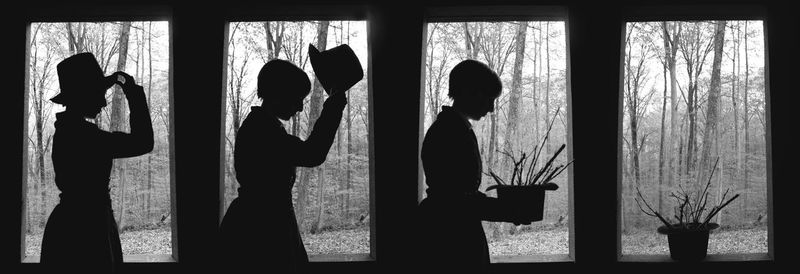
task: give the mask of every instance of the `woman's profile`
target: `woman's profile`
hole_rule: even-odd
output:
[[[114,219],[109,193],[109,185],[113,159],[137,156],[148,153],[152,150],[154,141],[152,126],[143,88],[135,83],[134,78],[123,72],[116,72],[109,76],[104,75],[93,54],[81,53],[70,57],[57,64],[60,93],[50,100],[66,107],[65,111],[56,114],[52,156],[56,185],[61,192],[59,196],[60,200],[48,218],[42,241],[41,261],[50,272],[81,273],[116,273],[122,262],[122,253],[117,225]],[[127,100],[130,113],[130,133],[105,131],[86,119],[94,119],[107,104],[105,92],[115,84],[120,85]]]
[[[421,158],[428,188],[426,197],[419,206],[420,259],[426,273],[486,273],[489,263],[489,249],[481,221],[503,221],[526,225],[532,221],[505,214],[503,201],[489,197],[479,191],[482,175],[482,161],[477,139],[469,120],[478,120],[494,110],[494,102],[501,93],[502,85],[498,75],[484,64],[474,60],[465,60],[454,67],[449,76],[449,96],[453,102],[452,106],[444,106],[426,133],[422,145]]]
[[[303,99],[309,95],[311,86],[307,73],[286,60],[275,59],[266,63],[258,73],[257,94],[262,101],[261,106],[253,107],[243,122],[236,137],[234,151],[234,167],[239,184],[238,197],[232,202],[225,215],[220,228],[223,268],[227,271],[251,271],[263,268],[277,269],[279,273],[289,273],[304,272],[308,262],[307,254],[300,235],[293,205],[292,189],[295,182],[295,167],[314,167],[323,163],[333,143],[347,100],[343,91],[334,91],[324,102],[322,111],[307,139],[303,140],[287,133],[281,122],[289,119],[297,113],[303,111]]]

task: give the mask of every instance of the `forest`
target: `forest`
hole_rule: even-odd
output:
[[[41,238],[48,216],[59,201],[51,159],[55,114],[64,110],[63,106],[48,100],[59,93],[57,65],[61,60],[78,53],[89,52],[94,54],[105,76],[117,71],[124,71],[131,75],[144,89],[152,120],[155,142],[153,151],[143,156],[114,160],[110,181],[110,190],[113,211],[123,238],[127,238],[129,233],[137,232],[161,235],[158,241],[145,247],[136,246],[144,239],[135,239],[132,245],[123,245],[123,253],[128,254],[152,253],[157,254],[171,254],[170,143],[169,50],[169,27],[167,22],[69,22],[65,23],[34,23],[30,25],[28,52],[29,56],[26,146],[28,156],[25,164],[27,177],[25,215],[26,255],[38,255]],[[105,93],[108,104],[93,122],[101,129],[109,131],[129,131],[127,103],[120,88],[116,87]]]
[[[723,226],[712,238],[710,252],[746,253],[766,251],[767,161],[766,72],[763,21],[699,21],[695,22],[633,22],[626,25],[619,69],[623,72],[618,93],[621,98],[620,115],[622,197],[620,210],[623,254],[666,253],[665,239],[654,233],[659,221],[641,213],[634,200],[637,187],[660,212],[672,212],[673,202],[668,193],[679,188],[696,189],[708,176],[716,158],[720,161],[712,179],[712,200],[719,199],[726,190],[743,195],[713,220]],[[167,22],[71,22],[67,23],[34,23],[30,25],[27,105],[25,215],[26,255],[38,255],[42,232],[50,212],[58,202],[51,159],[54,116],[64,108],[48,100],[59,92],[56,65],[69,55],[92,51],[106,74],[121,70],[129,73],[145,88],[156,138],[153,153],[115,161],[110,186],[113,209],[120,228],[124,254],[171,254],[170,114],[169,27]],[[349,100],[334,143],[322,167],[298,169],[293,194],[297,218],[309,254],[362,253],[370,252],[370,158],[367,24],[363,21],[274,21],[266,22],[230,22],[226,41],[223,140],[224,210],[238,194],[232,152],[237,131],[251,107],[261,105],[255,91],[258,70],[269,60],[277,58],[291,61],[306,71],[313,83],[303,111],[284,123],[286,131],[305,140],[320,112],[325,96],[308,61],[307,48],[311,43],[321,50],[347,43],[353,48],[365,70],[365,79],[348,91]],[[546,160],[564,143],[569,152],[568,59],[565,23],[560,21],[524,21],[520,22],[444,22],[427,24],[423,45],[423,135],[443,106],[452,103],[447,96],[449,70],[464,58],[484,62],[500,76],[504,87],[493,112],[474,124],[486,173],[491,170],[501,176],[510,176],[510,155],[529,151],[544,139],[549,121],[555,121],[542,150]],[[527,226],[484,222],[492,255],[568,254],[569,250],[569,170],[554,180],[561,188],[547,195],[544,220]],[[127,108],[118,88],[107,93],[108,105],[94,121],[101,129],[127,131]],[[488,175],[482,179],[481,190],[495,183]],[[564,152],[556,160],[565,163],[571,160]],[[424,197],[424,180],[419,194]]]
[[[233,152],[237,132],[252,107],[261,105],[261,101],[256,95],[257,75],[262,66],[268,61],[276,58],[288,60],[307,72],[312,83],[311,94],[305,98],[303,111],[283,123],[287,133],[304,139],[308,137],[314,122],[319,117],[325,96],[309,62],[308,51],[309,44],[316,46],[320,51],[344,44],[350,45],[363,67],[366,78],[347,91],[348,103],[334,141],[326,160],[321,166],[313,168],[298,168],[293,195],[297,221],[309,254],[329,253],[369,253],[369,190],[369,157],[368,72],[368,61],[366,21],[271,21],[267,22],[230,22],[229,30],[226,79],[225,158],[224,166],[225,184],[225,210],[237,195],[238,184],[233,166]],[[337,249],[339,235],[346,235],[347,241],[354,244],[348,249]],[[320,234],[328,235],[317,242]]]
[[[637,187],[656,210],[671,216],[676,202],[669,194],[679,189],[696,191],[708,181],[717,158],[719,163],[711,178],[710,202],[721,200],[727,190],[742,196],[712,220],[721,225],[723,231],[742,232],[755,232],[753,236],[738,239],[734,236],[719,239],[733,245],[738,241],[750,242],[754,247],[743,252],[766,252],[767,179],[766,135],[768,131],[765,107],[765,59],[763,21],[698,21],[694,22],[630,22],[626,27],[622,65],[624,76],[621,89],[623,100],[621,130],[623,140],[622,155],[622,194],[621,209],[623,236],[640,241],[654,241],[648,237],[640,237],[642,233],[654,235],[659,220],[642,214],[634,199]],[[626,238],[623,242],[623,250],[640,253],[631,246],[641,244]],[[723,247],[720,252],[729,252],[736,247]]]

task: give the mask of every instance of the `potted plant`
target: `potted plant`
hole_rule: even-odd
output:
[[[497,197],[509,205],[509,212],[513,216],[522,216],[526,219],[540,222],[543,218],[543,214],[546,190],[552,191],[557,190],[559,186],[551,181],[566,169],[572,162],[558,165],[554,162],[567,145],[562,144],[543,166],[537,166],[545,143],[548,139],[554,121],[558,114],[559,108],[550,123],[541,144],[534,147],[530,154],[523,152],[518,160],[511,152],[501,152],[510,158],[513,163],[510,180],[506,181],[491,170],[487,173],[495,180],[496,185],[489,186],[486,191],[497,189]]]
[[[695,193],[687,192],[681,185],[677,191],[673,191],[670,195],[676,202],[674,220],[670,219],[652,208],[637,185],[637,196],[635,200],[641,211],[647,215],[658,218],[663,225],[657,228],[657,232],[667,236],[671,259],[678,261],[699,261],[704,259],[707,254],[708,241],[710,232],[720,226],[715,223],[711,222],[712,218],[739,196],[739,194],[727,198],[730,189],[726,190],[717,204],[709,208],[709,188],[719,160],[718,157],[706,183],[702,190]]]

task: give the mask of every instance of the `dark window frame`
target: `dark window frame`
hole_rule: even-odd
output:
[[[565,6],[507,5],[488,5],[486,6],[442,6],[428,7],[423,18],[423,36],[421,42],[421,63],[419,129],[418,147],[421,153],[422,143],[424,138],[425,110],[425,81],[427,48],[425,44],[428,32],[428,23],[465,22],[537,21],[547,21],[564,22],[565,32],[566,89],[567,121],[567,156],[569,160],[573,160],[572,86],[571,88],[570,39],[568,11]],[[572,164],[567,169],[568,175],[567,214],[569,219],[568,230],[569,237],[568,242],[568,254],[500,255],[492,255],[490,259],[493,264],[544,263],[561,263],[574,261],[575,236],[574,211],[574,170]],[[418,161],[417,201],[421,201],[424,193],[424,174],[421,161]]]
[[[625,33],[628,22],[674,21],[738,20],[754,20],[763,22],[764,38],[765,117],[766,125],[765,137],[766,141],[766,189],[768,248],[768,253],[728,254],[709,254],[705,261],[710,262],[743,262],[752,261],[757,262],[774,261],[775,255],[774,243],[775,239],[773,219],[773,191],[772,122],[770,87],[768,18],[766,7],[758,5],[714,5],[700,4],[698,5],[645,5],[627,6],[623,8],[620,29],[622,34],[620,41],[620,52],[618,100],[618,121],[617,168],[618,177],[616,182],[617,196],[617,230],[616,237],[618,261],[628,263],[646,262],[653,263],[676,263],[667,255],[656,254],[640,255],[628,255],[622,254],[622,243],[621,204],[623,187],[622,183],[623,155],[621,141],[624,135],[623,129],[624,69]]]
[[[39,9],[27,14],[24,23],[26,29],[25,64],[25,76],[24,103],[25,111],[24,116],[23,135],[28,132],[28,116],[30,86],[29,82],[30,60],[30,28],[33,23],[91,22],[136,21],[156,21],[167,22],[169,31],[169,71],[168,75],[169,111],[169,131],[174,133],[173,66],[173,46],[171,8],[160,5],[126,5],[118,6],[105,4],[101,5],[80,5],[47,7]],[[168,134],[169,144],[170,197],[171,232],[172,254],[146,254],[124,255],[124,263],[147,263],[170,264],[178,262],[178,227],[176,219],[177,213],[175,159],[175,141],[174,134]],[[26,256],[25,228],[22,232],[20,243],[20,257],[23,264],[39,263],[40,256]],[[23,174],[22,179],[22,199],[21,224],[23,228],[27,225],[25,215],[27,208],[27,176]],[[23,150],[23,159],[28,159],[27,149]],[[28,161],[23,161],[23,170],[27,170]]]
[[[370,245],[370,253],[350,254],[309,254],[310,263],[333,263],[372,262],[376,260],[376,241],[377,237],[375,221],[375,202],[376,198],[375,191],[374,125],[373,102],[372,60],[372,46],[370,24],[370,13],[368,7],[361,5],[266,5],[253,7],[232,7],[224,10],[224,30],[225,40],[229,39],[230,22],[290,21],[316,21],[320,20],[337,21],[363,21],[367,26],[367,49],[368,53],[367,62],[367,77],[368,126],[367,130],[368,134],[369,182]],[[228,48],[224,47],[223,57],[222,96],[220,135],[220,160],[219,223],[225,215],[225,177],[224,170],[226,161],[225,156],[225,134],[227,118],[227,84]]]

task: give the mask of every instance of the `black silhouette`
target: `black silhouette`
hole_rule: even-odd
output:
[[[303,109],[303,100],[310,92],[310,82],[306,73],[290,62],[276,59],[264,64],[258,76],[258,95],[263,101],[261,107],[253,107],[239,129],[234,148],[234,166],[239,184],[238,196],[231,204],[221,224],[222,250],[225,264],[222,269],[237,271],[251,271],[266,266],[279,269],[281,273],[304,272],[309,261],[298,228],[292,201],[292,188],[295,182],[296,166],[313,167],[323,163],[332,144],[341,119],[343,110],[347,102],[345,91],[364,77],[359,63],[357,70],[344,69],[331,64],[343,64],[343,60],[355,58],[352,52],[335,51],[316,52],[316,48],[311,47],[311,60],[320,81],[330,95],[326,101],[309,137],[304,141],[287,133],[279,120],[287,120]]]
[[[425,268],[425,272],[436,273],[465,273],[486,272],[490,261],[488,247],[481,221],[505,221],[528,224],[532,221],[510,216],[503,208],[504,202],[487,196],[479,191],[482,174],[482,163],[478,143],[468,119],[478,120],[490,112],[494,111],[494,101],[500,95],[502,87],[499,77],[484,64],[473,60],[466,60],[453,67],[449,77],[449,95],[453,100],[453,106],[443,106],[435,121],[427,131],[422,147],[421,157],[428,187],[427,198],[420,203],[419,210],[420,223],[418,227],[422,244],[419,248],[421,252],[420,256]]]
[[[131,76],[123,72],[116,72],[106,78],[92,53],[82,53],[70,57],[59,63],[57,68],[61,93],[50,100],[66,106],[66,110],[56,114],[52,159],[55,172],[55,182],[60,192],[60,201],[49,217],[42,240],[41,262],[52,272],[79,273],[115,273],[122,262],[121,246],[109,194],[109,182],[113,159],[137,156],[151,152],[154,142],[152,126],[143,88],[137,85]],[[105,91],[115,84],[120,85],[127,99],[130,111],[130,133],[104,131],[85,119],[96,117],[102,108],[106,106]]]

